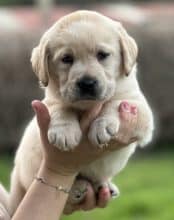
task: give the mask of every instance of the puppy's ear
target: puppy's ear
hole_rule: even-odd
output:
[[[48,48],[48,42],[46,41],[41,41],[39,45],[40,46],[35,47],[32,52],[31,61],[33,70],[37,76],[42,86],[46,87],[48,85],[49,77],[48,60],[49,53]]]
[[[122,68],[121,68],[123,72],[127,77],[131,71],[133,67],[136,62],[137,57],[138,53],[138,48],[136,43],[134,39],[128,35],[128,34],[121,24],[120,24],[118,29],[119,31],[119,36],[121,52],[122,64]]]

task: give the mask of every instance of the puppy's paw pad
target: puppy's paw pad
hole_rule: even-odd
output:
[[[48,131],[48,138],[49,142],[58,148],[63,151],[66,151],[74,149],[80,142],[82,134],[80,128],[80,126],[72,124],[68,124],[62,125],[63,124],[59,125],[54,125],[50,126],[50,127]]]
[[[107,144],[115,135],[118,131],[119,125],[119,121],[116,119],[112,117],[103,117],[96,119],[92,124],[91,128],[90,128],[88,136],[90,141],[92,142],[92,144],[100,147],[107,146]]]

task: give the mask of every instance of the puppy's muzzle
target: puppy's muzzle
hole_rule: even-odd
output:
[[[100,89],[99,87],[99,83],[97,79],[89,76],[85,76],[83,77],[78,81],[76,85],[80,94],[79,94],[82,99],[96,99],[98,95]]]

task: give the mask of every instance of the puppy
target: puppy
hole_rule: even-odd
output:
[[[51,116],[51,120],[48,135],[49,141],[56,147],[63,151],[73,150],[80,142],[82,138],[82,133],[79,123],[79,118],[82,112],[93,107],[100,102],[105,104],[99,116],[92,123],[87,137],[92,146],[101,148],[111,144],[110,142],[117,133],[120,125],[119,115],[117,109],[122,101],[126,101],[137,106],[138,110],[138,119],[137,126],[134,132],[134,137],[137,137],[137,141],[124,148],[108,154],[82,169],[80,175],[88,179],[93,183],[96,190],[104,184],[108,184],[113,194],[117,195],[119,192],[116,186],[110,183],[110,179],[124,168],[129,158],[135,150],[137,145],[144,146],[151,140],[153,131],[153,118],[151,110],[146,100],[139,87],[136,77],[136,61],[138,50],[135,41],[128,34],[121,24],[106,17],[98,13],[89,11],[78,11],[62,18],[57,22],[43,35],[38,46],[33,51],[31,59],[33,69],[38,77],[40,82],[45,89],[45,98],[43,101],[47,106]],[[15,161],[15,165],[12,176],[10,206],[11,214],[13,213],[30,185],[39,168],[42,159],[41,144],[35,117],[27,127],[17,152]],[[67,213],[71,211],[64,211]]]

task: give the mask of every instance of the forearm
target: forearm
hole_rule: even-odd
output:
[[[51,220],[55,220],[59,219],[63,211],[68,195],[67,193],[57,190],[55,188],[48,186],[51,185],[55,186],[57,185],[62,186],[65,188],[70,189],[73,183],[75,177],[74,175],[68,176],[64,176],[57,174],[53,173],[53,172],[48,170],[45,166],[42,165],[40,170],[38,174],[38,176],[43,178],[43,179],[49,183],[49,185],[44,184],[36,180],[34,180],[21,203],[18,208],[12,219],[13,220],[46,220],[50,219]]]

